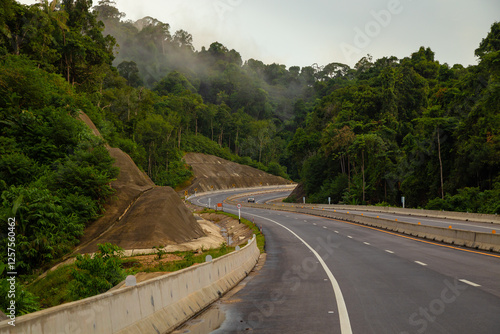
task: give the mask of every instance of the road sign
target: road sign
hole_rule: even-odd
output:
[[[241,209],[241,204],[237,204],[237,208],[240,209]]]

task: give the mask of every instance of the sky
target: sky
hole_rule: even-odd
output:
[[[276,63],[292,66],[309,66],[315,63],[321,66],[334,62],[344,63],[352,67],[363,57],[370,53],[374,60],[384,57],[394,56],[403,58],[418,50],[420,46],[429,47],[435,52],[435,59],[441,63],[469,65],[478,64],[473,52],[487,35],[493,23],[500,20],[500,0],[311,0],[306,1],[276,0],[115,0],[116,6],[120,11],[126,14],[125,19],[134,21],[148,15],[170,25],[172,34],[181,28],[192,34],[194,47],[198,50],[216,41],[239,52],[244,60],[257,59],[267,64]],[[23,4],[34,4],[36,0],[19,0]]]

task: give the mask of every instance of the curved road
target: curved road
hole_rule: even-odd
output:
[[[241,282],[239,291],[212,306],[224,315],[225,320],[215,333],[340,333],[399,333],[500,333],[500,255],[463,249],[399,235],[345,222],[300,214],[243,207],[241,211],[243,217],[253,220],[265,230],[267,259],[261,269]],[[228,196],[223,194],[214,194],[191,199],[196,204],[207,205],[210,197],[212,203],[221,202]],[[271,194],[253,195],[258,202]],[[225,205],[225,211],[237,213],[234,207]]]

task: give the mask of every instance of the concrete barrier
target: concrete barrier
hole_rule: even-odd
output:
[[[500,224],[500,215],[459,212],[430,210],[418,209],[412,209],[393,207],[366,206],[360,205],[323,205],[325,204],[318,205],[306,204],[307,207],[315,206],[331,210],[364,211],[385,213],[400,214],[414,216],[431,217],[435,218],[452,219],[466,221],[481,222],[485,223]]]
[[[16,318],[15,327],[9,325],[7,320],[0,323],[0,334],[11,334],[115,334],[168,333],[216,300],[240,281],[251,271],[257,262],[260,253],[254,237],[244,248],[208,262],[194,266],[129,287],[124,288],[82,300],[58,306]]]
[[[249,192],[247,193],[251,193],[276,189],[276,188],[285,190],[290,189],[290,190],[294,189],[297,185],[297,184],[288,184],[286,185],[275,185],[255,187],[243,188],[233,188],[217,190],[202,192],[197,193],[189,196],[185,199],[189,200],[193,198],[198,197],[203,195],[212,194],[224,193],[240,191],[244,190]],[[245,194],[241,194],[242,197]]]
[[[299,204],[277,204],[273,205],[265,204],[250,204],[246,203],[243,205],[258,208],[301,213],[341,220],[344,221],[357,223],[369,226],[417,237],[439,242],[460,246],[464,246],[481,250],[500,252],[500,234],[486,233],[421,225],[410,223],[346,213],[323,210],[324,206],[318,206]]]

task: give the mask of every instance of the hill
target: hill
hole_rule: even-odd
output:
[[[185,206],[172,188],[168,187],[156,187],[149,177],[138,168],[129,156],[120,149],[107,146],[109,153],[115,160],[115,166],[121,169],[117,179],[111,182],[111,186],[116,192],[107,202],[105,206],[105,214],[86,228],[80,244],[77,248],[76,252],[87,253],[97,251],[97,243],[111,242],[125,249],[144,248],[152,248],[153,246],[182,243],[203,236],[204,232],[191,213]],[[80,119],[91,128],[96,135],[101,135],[91,120],[84,114],[80,112]]]
[[[215,190],[261,186],[290,184],[290,181],[278,176],[272,175],[252,167],[235,163],[215,156],[199,153],[187,153],[184,157],[185,162],[192,167],[194,178],[189,186],[186,190],[190,193],[206,191]]]

